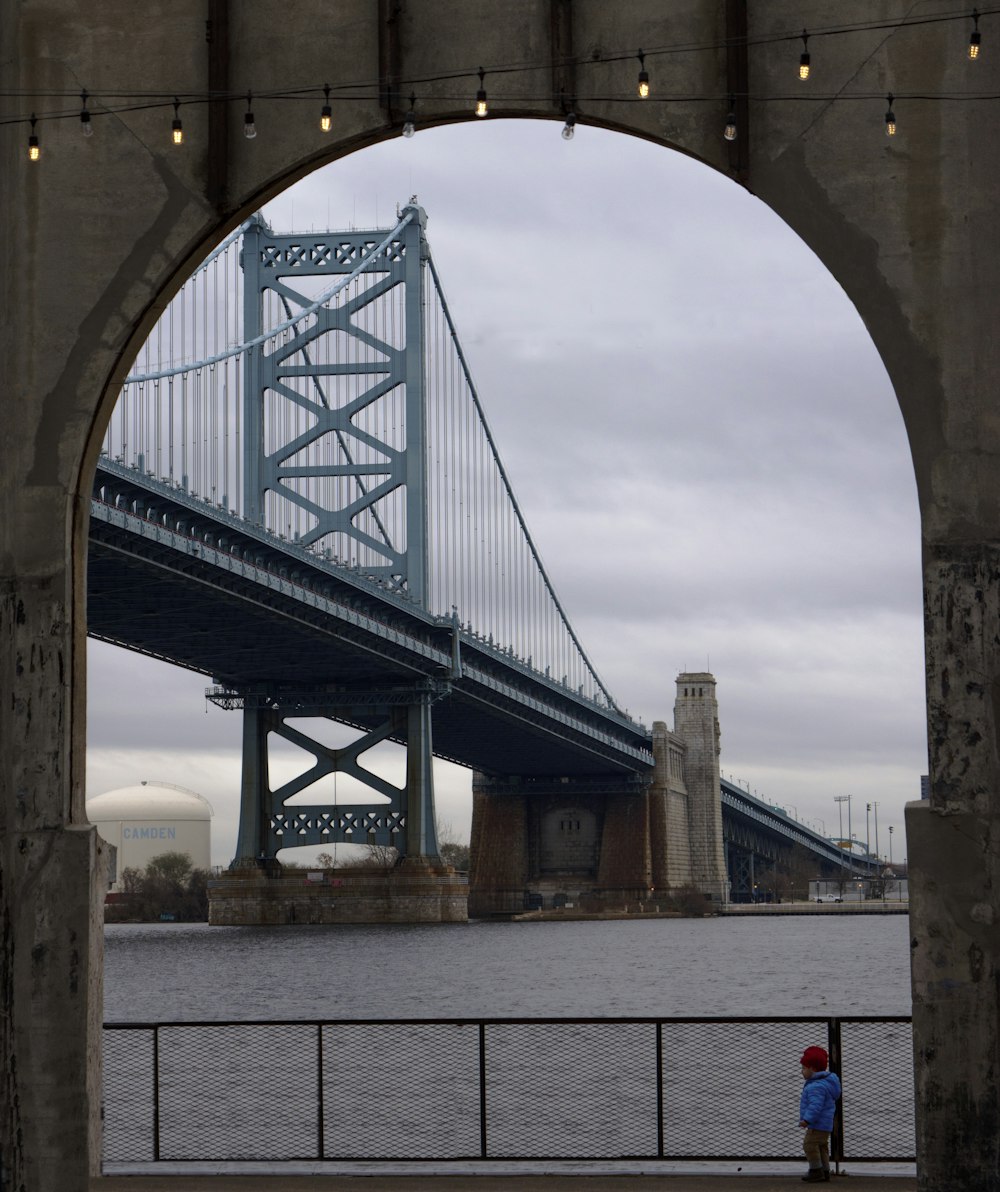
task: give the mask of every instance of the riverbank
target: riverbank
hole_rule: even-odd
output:
[[[496,916],[494,921],[513,922],[597,922],[601,921],[667,919],[731,916],[836,915],[908,915],[908,903],[875,901],[835,903],[817,903],[804,901],[748,904],[728,903],[701,916],[674,910],[659,909],[656,904],[640,903],[616,909],[597,911],[585,911],[571,906],[522,912],[508,916]]]
[[[804,901],[794,902],[745,904],[729,903],[721,913],[727,915],[758,915],[769,916],[792,915],[908,915],[908,901],[894,902],[875,900],[859,902],[819,903]]]

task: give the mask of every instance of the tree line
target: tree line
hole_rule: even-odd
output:
[[[105,909],[106,921],[161,921],[206,922],[208,918],[207,871],[195,868],[188,853],[166,852],[152,859],[144,870],[129,866],[121,872],[119,893],[109,896]]]

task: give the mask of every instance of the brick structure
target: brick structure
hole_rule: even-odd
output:
[[[436,865],[421,858],[409,858],[400,866],[382,871],[347,870],[315,875],[316,881],[295,870],[281,876],[237,872],[208,883],[209,922],[216,926],[271,926],[348,923],[428,923],[465,922],[467,918],[467,888],[465,876],[444,865]]]
[[[595,909],[637,908],[668,891],[695,885],[711,903],[725,902],[728,890],[722,839],[719,761],[719,728],[714,676],[700,672],[678,676],[674,733],[661,721],[653,726],[654,770],[633,780],[555,777],[548,779],[474,777],[469,913],[474,917],[570,904]]]

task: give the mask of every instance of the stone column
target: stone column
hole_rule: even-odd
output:
[[[631,789],[622,793],[610,791],[606,796],[597,881],[597,888],[608,900],[620,897],[627,903],[647,899],[652,881],[651,876],[650,811],[648,791],[637,792]]]
[[[909,879],[916,1098],[918,1106],[917,1158],[921,1192],[996,1192],[1000,1187],[1000,796],[1000,547],[989,545],[925,550],[925,586],[931,798],[906,806]]]
[[[469,912],[471,916],[518,912],[524,909],[524,894],[528,878],[527,861],[527,805],[525,795],[491,790],[490,780],[476,774],[473,783],[473,807],[470,849]]]
[[[719,759],[720,735],[714,675],[704,672],[678,674],[675,707],[675,732],[685,742],[685,783],[689,796],[691,875],[694,885],[713,902],[728,901],[728,886],[723,845]]]
[[[670,835],[669,830],[669,791],[670,781],[669,764],[670,734],[664,721],[654,721],[652,727],[654,762],[654,773],[649,795],[650,879],[655,891],[665,893],[670,885],[671,878],[669,860]]]
[[[66,522],[50,509],[47,529],[43,531],[42,510],[61,504],[61,494],[27,491],[23,500],[10,491],[17,475],[7,452],[0,473],[4,478],[3,583],[0,593],[0,670],[6,695],[0,725],[0,1184],[3,1188],[84,1192],[100,1165],[100,1035],[103,1016],[103,901],[107,873],[105,846],[84,818],[82,673],[85,641],[82,614],[73,629],[72,604],[79,603],[80,565],[67,570],[63,537],[51,528]],[[30,509],[33,497],[41,508]]]

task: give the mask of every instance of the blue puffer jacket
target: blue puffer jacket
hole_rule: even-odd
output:
[[[829,1071],[820,1071],[813,1074],[805,1080],[800,1099],[800,1120],[807,1122],[810,1127],[817,1130],[828,1131],[832,1130],[835,1112],[835,1105],[841,1094],[841,1084],[837,1075]]]

